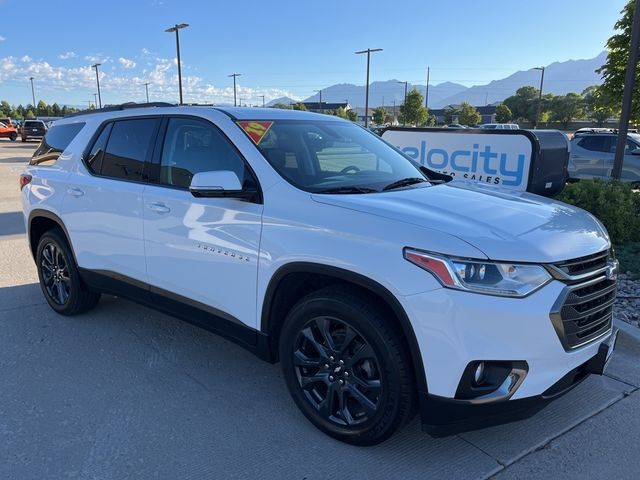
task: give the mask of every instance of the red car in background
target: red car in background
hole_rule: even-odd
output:
[[[8,138],[12,141],[16,140],[18,135],[18,131],[17,130],[13,125],[0,122],[0,138]]]

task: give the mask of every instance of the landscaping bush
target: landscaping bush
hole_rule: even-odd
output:
[[[581,180],[576,183],[567,185],[565,189],[558,195],[557,199],[584,209],[596,216],[606,227],[613,243],[617,245],[640,241],[640,194],[633,191],[632,184],[615,181],[606,181],[597,180]]]

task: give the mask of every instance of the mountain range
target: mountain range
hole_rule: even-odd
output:
[[[539,88],[541,74],[540,70],[533,68],[516,72],[504,78],[492,81],[484,85],[466,86],[451,82],[446,82],[435,85],[429,84],[429,108],[440,108],[465,101],[477,106],[500,102],[512,95],[522,86],[531,85]],[[570,60],[563,62],[555,62],[545,66],[543,92],[558,95],[574,92],[580,93],[588,86],[601,83],[600,75],[594,72],[606,62],[607,53],[603,52],[591,59]],[[393,80],[372,82],[369,91],[369,107],[375,107],[383,104],[389,106],[402,103],[404,98],[404,82]],[[365,103],[365,86],[344,83],[330,86],[322,89],[322,102],[342,102],[348,100],[352,107],[363,107]],[[408,84],[409,91],[414,87],[424,95],[426,86],[418,84]],[[296,102],[288,97],[271,101],[270,104]],[[303,100],[305,102],[318,102],[318,93]]]

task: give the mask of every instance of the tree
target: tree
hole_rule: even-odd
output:
[[[465,125],[477,125],[481,120],[481,116],[477,109],[468,102],[463,102],[460,106],[460,112],[458,116],[458,120],[460,124]]]
[[[539,91],[537,88],[530,86],[525,86],[518,89],[515,94],[505,99],[503,103],[506,106],[512,111],[512,117],[519,120],[526,120],[533,123],[536,120],[537,104],[539,96]],[[541,111],[543,111],[542,104],[541,106]]]
[[[294,104],[293,107],[294,110],[304,111],[308,111],[307,110],[306,106],[302,103],[299,102],[299,103]]]
[[[407,123],[415,125],[421,125],[425,123],[428,117],[428,110],[422,105],[424,104],[423,97],[417,90],[415,87],[407,94],[406,103],[400,106],[400,121],[403,123]]]
[[[447,107],[443,110],[444,122],[446,124],[452,124],[453,122],[453,118],[459,114],[459,108],[455,106],[452,105]]]
[[[11,106],[6,100],[2,100],[0,103],[0,113],[1,113],[5,116],[10,116],[12,110]]]
[[[356,110],[354,109],[349,109],[351,110],[347,110],[346,113],[347,119],[348,119],[353,122],[356,122],[358,118],[358,115]]]
[[[37,104],[36,112],[36,116],[40,115],[44,115],[46,116],[48,114],[47,109],[47,104],[42,100],[40,100]]]
[[[379,125],[383,123],[384,123],[386,113],[384,108],[382,107],[378,107],[374,110],[373,115],[373,122]]]
[[[496,107],[496,121],[499,123],[509,123],[513,117],[512,112],[508,106],[504,104],[501,104]]]
[[[551,102],[550,109],[551,119],[561,123],[564,129],[567,129],[568,125],[573,119],[582,117],[584,113],[584,100],[582,96],[576,93],[572,92],[562,96],[562,95],[554,97]]]
[[[616,109],[611,108],[611,103],[600,85],[594,85],[586,88],[582,93],[584,99],[585,109],[585,113],[588,118],[596,122],[597,126],[600,127],[610,118],[616,114]]]
[[[602,95],[601,99],[612,111],[616,112],[620,109],[624,86],[624,81],[630,48],[633,17],[635,6],[635,0],[630,0],[621,12],[622,16],[615,24],[614,29],[619,31],[608,39],[606,45],[608,53],[606,63],[595,72],[602,74],[603,82],[601,89]],[[630,122],[634,124],[640,123],[640,71],[637,67],[634,88]]]
[[[291,109],[291,106],[287,104],[283,103],[276,103],[272,105],[271,108],[284,109]]]

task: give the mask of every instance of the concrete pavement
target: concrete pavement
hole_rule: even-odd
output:
[[[529,420],[435,440],[420,432],[417,419],[387,443],[371,448],[350,447],[326,437],[307,422],[290,399],[278,366],[266,364],[232,343],[190,325],[119,298],[104,297],[97,309],[73,319],[56,315],[45,305],[23,231],[17,175],[36,145],[0,141],[0,460],[0,479],[81,478],[85,479],[170,478],[388,479],[439,478],[457,479],[510,478],[638,478],[640,451],[640,342],[623,331],[607,376],[591,378]]]

